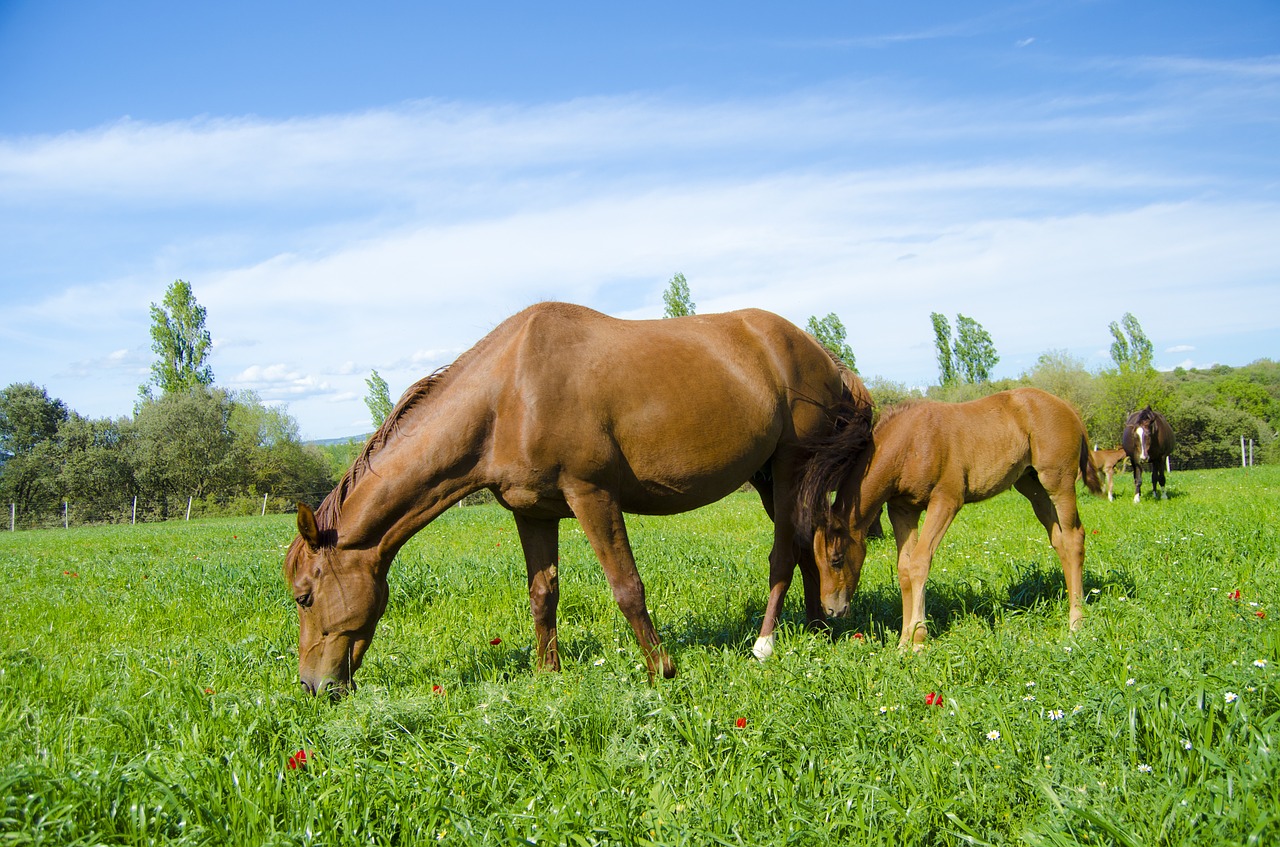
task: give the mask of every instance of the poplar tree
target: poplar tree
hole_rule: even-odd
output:
[[[159,356],[152,366],[151,382],[165,394],[181,392],[197,387],[212,386],[214,378],[207,360],[212,345],[210,333],[205,327],[206,309],[198,304],[189,283],[177,279],[168,289],[161,305],[151,304],[152,330],[152,350]],[[142,388],[143,397],[150,397],[149,385]]]
[[[690,290],[686,279],[683,273],[676,273],[669,281],[667,290],[662,294],[665,306],[664,318],[669,318],[687,316],[695,314],[695,305],[691,298]]]

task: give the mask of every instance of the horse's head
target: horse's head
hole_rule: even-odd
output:
[[[1152,429],[1155,419],[1155,414],[1149,405],[1146,408],[1133,414],[1129,419],[1125,436],[1126,449],[1130,449],[1133,454],[1142,462],[1150,462],[1150,448],[1152,437]]]
[[[385,610],[388,595],[385,571],[380,566],[376,550],[348,550],[340,548],[334,532],[321,532],[314,513],[308,506],[298,504],[298,534],[286,555],[284,575],[292,590],[299,614],[299,676],[302,686],[311,694],[327,693],[337,699],[353,687],[352,678],[371,642],[377,622]]]
[[[813,543],[815,560],[819,574],[819,592],[824,611],[831,617],[842,617],[849,613],[851,597],[857,588],[866,553],[867,530],[850,526],[840,515],[828,514],[824,520],[819,521],[813,530]]]

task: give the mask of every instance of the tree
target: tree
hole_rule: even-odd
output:
[[[807,326],[807,331],[811,334],[829,351],[852,371],[857,372],[855,356],[852,350],[846,342],[846,330],[842,322],[835,313],[830,313],[820,320],[814,316],[810,317]]]
[[[957,314],[956,335],[953,350],[956,362],[956,370],[962,374],[965,381],[971,384],[984,383],[990,381],[992,371],[999,359],[990,335],[977,321],[962,314]]]
[[[68,410],[62,401],[48,396],[47,390],[32,383],[13,383],[0,392],[0,464],[10,457],[28,454],[41,442],[55,437],[59,425],[68,418]]]
[[[669,318],[687,316],[695,314],[695,305],[691,298],[690,289],[683,273],[676,273],[669,281],[667,290],[662,294],[665,306],[664,318]]]
[[[229,425],[233,405],[228,394],[220,389],[198,386],[182,392],[168,392],[158,399],[144,402],[136,415],[137,449],[134,459],[138,481],[144,493],[158,503],[161,515],[167,517],[170,499],[184,502],[188,496],[200,498],[211,492],[228,490],[237,470],[234,438]]]
[[[370,412],[375,431],[381,427],[394,409],[394,404],[391,398],[387,382],[380,376],[376,370],[372,370],[371,375],[366,381],[369,391],[365,399],[365,403]]]
[[[956,333],[953,341],[949,323],[944,315],[935,312],[931,314],[935,337],[935,343],[940,373],[940,385],[945,388],[959,383],[976,384],[990,382],[992,368],[1000,361],[989,333],[975,320],[957,313]]]
[[[211,335],[205,327],[206,309],[197,303],[190,285],[183,280],[176,280],[167,291],[161,307],[151,303],[152,331],[152,350],[160,357],[153,363],[151,383],[159,387],[162,393],[184,392],[199,386],[213,385],[213,372],[206,362],[211,348]],[[145,399],[149,395],[149,386],[143,386],[142,393]]]
[[[1153,370],[1153,346],[1143,331],[1137,319],[1127,311],[1123,317],[1121,323],[1113,322],[1108,326],[1113,338],[1110,350],[1113,361],[1121,372],[1149,372]]]
[[[934,312],[930,316],[934,328],[936,353],[939,367],[939,375],[940,385],[945,387],[955,384],[957,381],[951,344],[951,329],[946,317],[940,313]]]

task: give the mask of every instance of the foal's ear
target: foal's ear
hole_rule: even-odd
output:
[[[296,505],[298,510],[297,522],[299,534],[313,552],[321,547],[320,533],[315,514],[311,508],[304,503],[300,502]]]

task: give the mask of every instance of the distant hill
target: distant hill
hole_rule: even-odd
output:
[[[352,441],[362,444],[372,435],[372,432],[353,436],[311,440],[303,443],[320,447],[339,445],[345,445]]]

